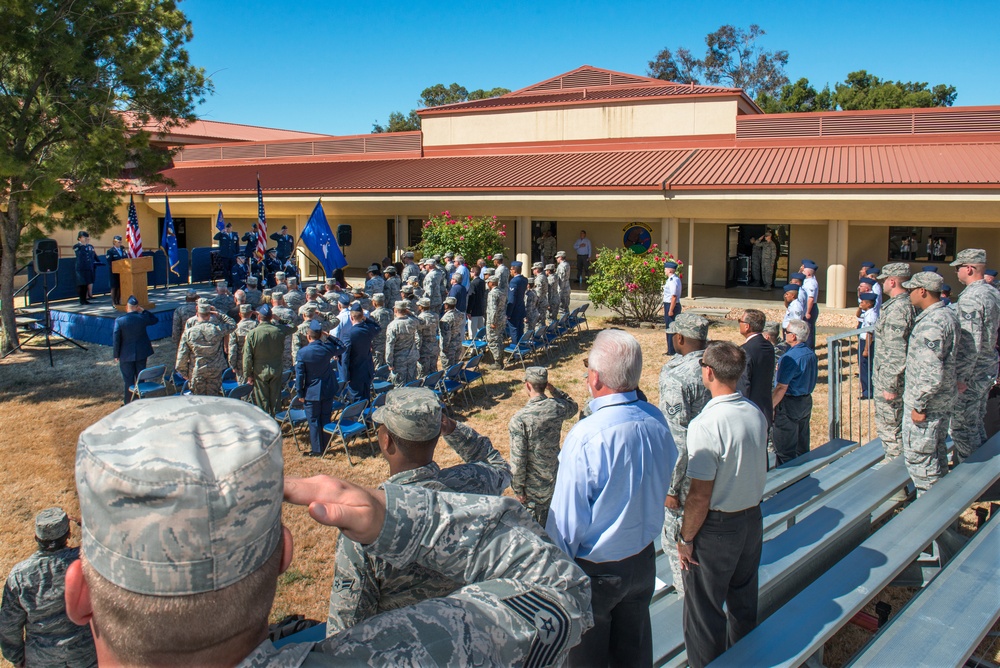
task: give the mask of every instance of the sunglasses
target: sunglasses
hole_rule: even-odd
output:
[[[714,372],[714,367],[708,364],[703,360],[699,360],[700,367],[712,369]]]

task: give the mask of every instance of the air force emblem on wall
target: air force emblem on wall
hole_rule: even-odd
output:
[[[560,607],[535,592],[530,592],[503,600],[503,603],[536,628],[536,635],[522,664],[527,668],[551,665],[566,647],[569,633],[570,618]]]

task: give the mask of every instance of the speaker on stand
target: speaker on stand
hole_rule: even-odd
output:
[[[350,246],[352,242],[352,227],[348,224],[338,224],[336,233],[338,245],[342,247]]]
[[[84,350],[88,348],[52,329],[52,324],[48,298],[48,277],[57,273],[59,261],[59,251],[58,244],[54,239],[44,238],[34,241],[32,261],[36,275],[32,280],[36,280],[40,275],[43,285],[44,318],[41,323],[29,337],[21,342],[13,349],[2,357],[6,357],[19,349],[39,335],[44,335],[51,365],[55,367],[52,352],[51,336],[56,336]]]

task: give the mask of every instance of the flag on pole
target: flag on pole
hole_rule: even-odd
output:
[[[322,265],[327,276],[332,276],[336,270],[347,266],[347,262],[332,233],[320,201],[318,201],[311,215],[300,236],[304,244],[316,257]]]
[[[163,236],[161,241],[161,245],[167,258],[170,271],[179,277],[179,274],[176,269],[179,263],[179,251],[172,217],[170,211],[168,195],[165,198],[165,214],[163,226]]]
[[[134,197],[130,195],[130,203],[128,207],[126,236],[127,246],[127,251],[130,258],[140,257],[143,253],[141,234],[136,209],[134,203]]]
[[[225,224],[223,216],[221,205],[218,212],[216,226],[219,232],[225,232]]]
[[[257,259],[262,259],[266,253],[267,247],[267,229],[266,220],[261,187],[258,173],[257,180],[258,216],[258,232],[256,252]]]

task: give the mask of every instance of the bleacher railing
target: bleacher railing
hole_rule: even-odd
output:
[[[862,399],[862,386],[860,356],[860,341],[862,336],[873,331],[871,327],[857,329],[827,337],[828,409],[829,439],[839,438],[862,443],[870,441],[876,437],[874,413],[874,401],[870,399]],[[868,364],[871,373],[873,364]]]

